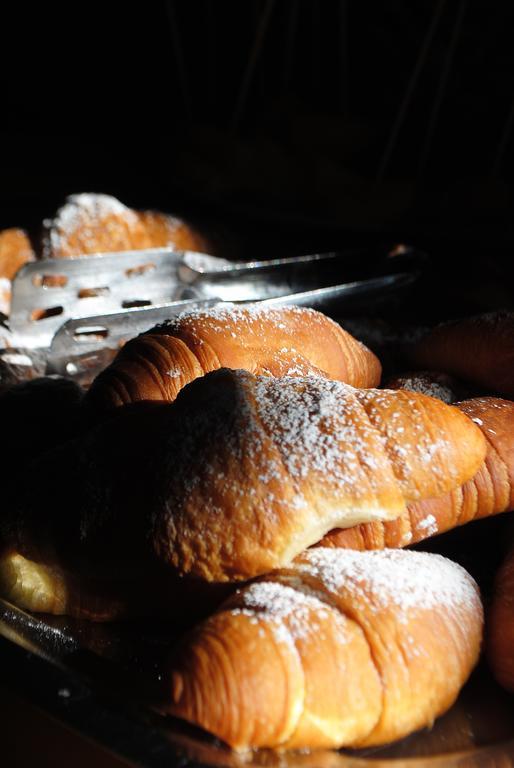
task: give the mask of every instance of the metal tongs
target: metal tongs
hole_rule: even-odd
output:
[[[101,364],[105,351],[116,351],[130,338],[191,307],[209,307],[224,302],[258,302],[275,306],[294,304],[324,309],[338,304],[350,309],[367,305],[398,291],[416,280],[425,255],[407,246],[396,246],[391,250],[330,252],[264,261],[234,262],[200,253],[165,249],[151,249],[36,262],[23,267],[14,280],[9,324],[13,346],[25,349],[48,349],[48,372],[73,375]]]

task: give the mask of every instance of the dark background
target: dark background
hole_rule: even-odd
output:
[[[387,0],[247,0],[149,0],[144,3],[21,3],[0,9],[0,226],[36,227],[75,191],[110,192],[132,207],[152,207],[189,216],[219,235],[228,256],[247,257],[393,239],[408,240],[428,250],[454,291],[464,282],[480,295],[478,283],[495,283],[491,296],[482,302],[473,298],[472,309],[510,306],[513,296],[504,279],[514,243],[514,140],[514,5],[500,0]]]

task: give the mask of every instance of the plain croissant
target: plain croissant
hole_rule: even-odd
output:
[[[140,400],[173,400],[185,385],[208,372],[224,367],[247,370],[253,373],[274,376],[303,376],[312,374],[340,380],[358,387],[378,386],[382,368],[376,356],[329,318],[313,310],[299,307],[269,308],[255,306],[244,308],[232,306],[200,311],[190,311],[128,342],[108,368],[97,377],[88,394],[87,402],[97,409],[102,410]]]
[[[476,474],[463,485],[443,495],[414,502],[395,520],[381,522],[376,521],[359,525],[351,528],[332,531],[319,542],[320,547],[342,547],[362,550],[401,547],[418,542],[437,533],[441,533],[471,521],[514,509],[514,402],[495,398],[476,398],[457,404],[458,408],[473,420],[482,432],[487,442],[486,458]]]
[[[229,582],[246,579],[285,565],[334,527],[372,519],[392,519],[404,511],[406,502],[459,485],[476,472],[485,455],[485,441],[479,429],[461,411],[432,398],[399,391],[362,390],[316,377],[275,379],[227,369],[202,377],[185,388],[173,404],[151,403],[117,411],[115,416],[88,434],[54,451],[32,467],[32,484],[17,495],[16,529],[11,548],[27,558],[76,570],[82,567],[91,576],[139,578],[156,560],[164,569],[179,576],[192,575],[205,582]]]
[[[479,387],[489,393],[496,393],[509,397],[514,397],[514,312],[495,312],[440,325],[405,350],[410,361],[417,366],[426,369],[442,371]]]
[[[482,608],[476,583],[461,567],[438,555],[396,550],[365,552],[317,549],[301,555],[290,568],[276,571],[238,591],[221,609],[185,637],[170,660],[167,674],[169,697],[162,709],[213,733],[238,751],[253,747],[297,748],[356,747],[384,744],[427,725],[452,705],[478,658],[482,631]]]

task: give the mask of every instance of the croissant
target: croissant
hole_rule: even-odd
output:
[[[301,555],[291,567],[274,572],[242,588],[213,615],[186,636],[169,661],[167,675],[168,700],[162,709],[209,731],[238,751],[254,747],[303,748],[330,747],[362,747],[387,743],[429,724],[451,706],[479,657],[483,619],[477,584],[464,569],[439,555],[395,550],[368,552],[317,549]]]
[[[477,398],[457,404],[458,408],[473,420],[481,430],[487,442],[487,453],[484,461],[475,476],[462,485],[438,497],[424,499],[411,503],[397,519],[389,521],[374,521],[343,530],[330,531],[319,543],[321,547],[342,547],[361,550],[368,549],[394,548],[416,543],[428,537],[474,520],[514,509],[514,402],[495,398]]]
[[[189,250],[205,252],[211,248],[206,240],[183,221],[165,214],[149,211],[140,212],[128,208],[114,197],[102,194],[83,193],[67,197],[66,203],[57,213],[55,218],[44,222],[43,258],[70,258],[85,254],[163,247],[171,245],[180,250]]]
[[[232,306],[201,311],[190,311],[130,341],[124,346],[110,366],[97,377],[90,390],[86,402],[99,411],[141,400],[173,400],[186,384],[210,371],[224,367],[245,369],[253,373],[274,376],[299,376],[313,374],[344,381],[358,387],[378,386],[382,368],[375,355],[323,314],[310,309],[295,307],[277,309],[254,306],[245,308]]]
[[[384,388],[393,389],[404,389],[435,397],[449,404],[471,397],[468,391],[456,380],[452,377],[446,374],[434,371],[417,371],[391,377],[383,383]]]
[[[27,235],[23,230],[14,228],[0,231],[0,312],[8,316],[9,312],[11,297],[11,282],[14,278],[18,270],[26,263],[34,260],[35,256],[31,245]]]
[[[480,430],[462,412],[437,400],[413,393],[355,389],[342,383],[314,377],[274,379],[226,369],[202,377],[184,389],[173,404],[151,403],[119,410],[113,418],[31,466],[31,485],[17,495],[15,532],[8,542],[13,550],[35,562],[56,563],[72,570],[80,568],[96,577],[137,579],[154,564],[179,576],[193,576],[205,582],[226,583],[249,578],[284,565],[334,527],[350,525],[363,520],[393,518],[401,514],[407,501],[441,492],[470,478],[484,459],[485,442]]]
[[[497,393],[514,399],[514,314],[510,312],[496,312],[441,325],[431,331],[424,337],[405,350],[410,361],[418,367],[442,371],[482,388],[489,393]]]
[[[42,550],[43,557],[33,561],[11,547],[0,548],[0,595],[23,609],[38,613],[71,616],[78,619],[99,622],[109,622],[127,619],[157,618],[171,620],[175,629],[188,628],[214,610],[234,590],[234,585],[209,585],[191,580],[185,581],[150,566],[145,570],[136,566],[130,576],[126,574],[105,576],[101,569],[98,576],[81,572],[76,563],[71,567],[65,567]]]
[[[98,621],[113,621],[131,614],[130,603],[135,597],[130,592],[117,590],[109,582],[101,581],[97,584],[85,581],[83,577],[79,577],[55,564],[36,563],[24,557],[17,551],[8,549],[0,554],[0,594],[23,609],[57,615],[69,615],[77,618]]]
[[[487,656],[490,667],[497,681],[506,689],[514,692],[514,550],[507,555],[496,576],[493,598],[488,614],[487,635]]]

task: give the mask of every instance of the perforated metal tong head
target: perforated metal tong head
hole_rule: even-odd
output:
[[[180,301],[216,298],[220,300],[257,300],[291,293],[298,284],[302,288],[311,284],[312,278],[309,273],[314,263],[332,261],[336,256],[335,252],[265,261],[231,263],[224,259],[189,251],[182,252],[165,249],[142,250],[35,262],[22,268],[14,280],[9,324],[15,346],[26,348],[48,347],[56,331],[68,320],[130,311],[137,308],[151,308]]]
[[[292,304],[307,306],[334,313],[360,311],[391,297],[412,283],[419,274],[426,258],[424,254],[406,246],[397,246],[393,249],[357,249],[353,251],[331,252],[263,261],[232,262],[205,254],[158,249],[88,256],[67,260],[46,260],[27,265],[20,270],[14,282],[10,323],[12,346],[23,349],[44,351],[48,359],[47,372],[86,378],[105,364],[128,339],[189,308],[215,306],[222,302],[244,303],[257,302],[277,306]]]
[[[129,339],[187,309],[212,307],[230,300],[238,304],[258,301],[261,305],[282,306],[293,304],[315,308],[336,314],[342,310],[351,312],[387,300],[411,284],[418,275],[425,255],[409,250],[401,251],[401,259],[381,263],[382,274],[374,275],[370,265],[359,266],[357,254],[330,253],[264,262],[240,263],[211,272],[191,270],[191,261],[186,265],[191,271],[187,274],[182,270],[182,297],[188,290],[194,294],[194,298],[185,298],[162,304],[70,320],[62,325],[53,338],[48,355],[48,372],[75,377],[87,376],[91,371],[100,367]],[[363,275],[365,269],[369,270],[363,279],[334,284],[334,277]],[[375,262],[374,270],[379,271]]]

